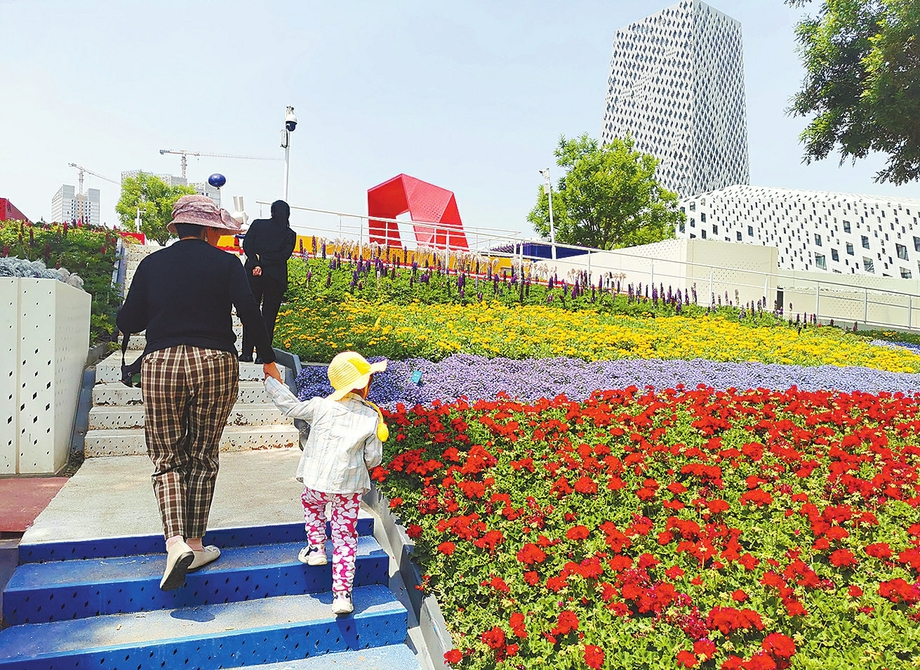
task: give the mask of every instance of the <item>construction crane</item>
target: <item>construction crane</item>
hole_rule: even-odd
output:
[[[84,183],[84,173],[88,174],[112,183],[118,184],[119,182],[91,171],[74,163],[69,163],[68,166],[78,170],[78,178],[79,182],[78,193],[78,219],[82,224],[84,221],[83,205],[84,199],[83,185]]]
[[[272,161],[281,160],[280,158],[262,157],[257,157],[234,155],[200,152],[195,152],[183,150],[172,150],[163,149],[159,150],[160,155],[169,154],[176,154],[181,156],[181,175],[184,180],[187,176],[187,156],[206,157],[212,157],[233,159],[260,160]]]

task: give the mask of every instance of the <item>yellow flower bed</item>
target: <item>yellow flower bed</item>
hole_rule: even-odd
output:
[[[313,360],[324,360],[343,348],[359,348],[367,355],[382,355],[397,358],[415,356],[437,360],[456,352],[518,359],[565,356],[591,360],[608,360],[624,358],[701,359],[729,362],[758,362],[805,365],[863,366],[894,372],[920,372],[920,357],[912,352],[871,345],[864,340],[834,328],[806,328],[800,332],[788,326],[757,327],[718,317],[696,318],[638,318],[540,306],[507,307],[497,303],[473,305],[444,304],[428,305],[417,303],[399,306],[347,299],[339,305],[287,310],[280,315],[276,340]]]

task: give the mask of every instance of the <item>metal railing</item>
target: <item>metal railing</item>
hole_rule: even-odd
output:
[[[868,286],[874,278],[869,275],[829,275],[826,279],[777,268],[774,261],[755,260],[746,267],[742,262],[705,263],[679,260],[662,254],[654,255],[654,247],[643,253],[627,250],[600,251],[592,248],[555,243],[556,250],[570,250],[579,254],[551,260],[525,255],[525,244],[548,245],[545,240],[523,238],[521,234],[495,229],[464,226],[462,230],[468,242],[469,249],[451,248],[449,232],[457,233],[457,227],[434,222],[399,220],[292,205],[291,227],[299,234],[329,240],[357,240],[359,252],[372,246],[368,223],[371,219],[404,227],[419,226],[443,233],[444,243],[433,250],[446,255],[467,253],[504,260],[538,279],[585,279],[592,284],[603,283],[608,287],[618,281],[624,289],[628,284],[669,288],[689,293],[692,289],[699,305],[724,304],[743,306],[759,302],[790,317],[794,315],[823,322],[882,329],[920,330],[920,295],[915,291]],[[406,249],[432,251],[431,247],[418,243],[414,235],[401,235],[399,244]],[[260,206],[271,204],[266,201],[257,201]],[[677,245],[686,240],[672,240]]]

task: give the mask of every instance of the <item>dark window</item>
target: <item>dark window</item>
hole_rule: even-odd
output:
[[[754,234],[753,227],[748,225],[747,232],[749,236],[753,236]],[[920,245],[920,238],[914,238],[915,240],[915,245]],[[918,250],[920,250],[920,247],[918,247]]]
[[[862,247],[866,249],[869,249],[869,240],[867,236],[863,235],[861,238]]]
[[[920,252],[920,237],[918,237],[914,236],[913,239],[915,250],[916,251]]]
[[[826,270],[826,260],[824,254],[816,254],[815,259],[815,264],[819,269]]]
[[[700,219],[702,223],[705,223],[706,221],[706,213],[704,212],[700,214]]]
[[[874,262],[871,258],[863,257],[863,266],[866,272],[874,273]]]
[[[701,230],[701,235],[702,239],[707,239],[707,231],[705,230]]]
[[[846,251],[848,255],[854,255],[854,248],[853,244],[850,243],[846,243]]]
[[[912,277],[912,273],[909,269],[905,268],[901,267],[903,268],[900,268],[900,272],[901,278],[907,279],[911,279]]]
[[[839,261],[839,255],[837,249],[832,249],[831,252],[832,260],[835,261]]]
[[[822,246],[822,240],[821,235],[820,235],[816,233],[815,236],[815,244],[818,246]]]
[[[848,233],[851,232],[851,228],[850,223],[849,221],[843,221],[843,225],[844,231]]]
[[[897,258],[904,260],[908,259],[906,246],[900,244],[896,244]]]
[[[736,231],[736,239],[737,241],[741,241],[742,239],[742,234],[740,231]]]

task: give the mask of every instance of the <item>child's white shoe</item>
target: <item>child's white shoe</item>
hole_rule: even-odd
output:
[[[325,565],[327,562],[325,547],[321,545],[308,545],[299,552],[298,556],[298,560],[302,563],[313,566],[318,566]]]
[[[343,594],[336,594],[332,604],[332,612],[337,615],[344,615],[352,613],[354,609],[351,593],[345,593]]]

